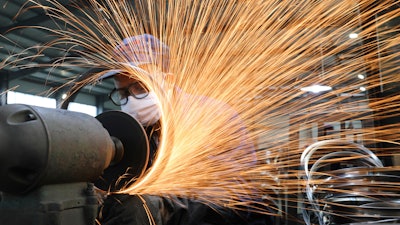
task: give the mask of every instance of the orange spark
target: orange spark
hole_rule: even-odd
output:
[[[307,146],[325,139],[334,139],[338,142],[324,142],[324,151],[310,157],[308,163],[317,167],[348,161],[376,160],[375,156],[398,157],[399,124],[381,125],[371,122],[399,116],[399,97],[398,92],[381,98],[381,90],[388,92],[397,87],[400,80],[398,44],[400,40],[398,26],[389,28],[385,26],[399,16],[400,10],[394,1],[346,0],[303,1],[295,0],[246,1],[182,0],[171,1],[113,0],[89,0],[86,6],[74,5],[78,12],[73,13],[55,0],[49,0],[50,5],[45,6],[35,0],[30,0],[35,6],[45,9],[49,16],[68,25],[69,29],[54,30],[42,27],[60,37],[42,48],[52,48],[64,43],[71,47],[63,49],[80,57],[63,57],[51,66],[99,67],[105,69],[84,82],[92,83],[109,70],[120,69],[142,80],[158,95],[162,112],[162,137],[158,156],[154,165],[149,172],[124,189],[122,193],[136,194],[175,195],[193,197],[234,208],[268,196],[263,208],[254,209],[268,214],[267,207],[277,208],[273,196],[285,194],[296,194],[326,181],[319,176],[336,178],[327,172],[316,177],[307,175],[300,167],[305,165],[301,157]],[[166,94],[160,80],[131,68],[128,59],[117,54],[114,49],[123,38],[150,32],[170,47],[170,70],[174,75],[173,85],[181,90]],[[359,121],[359,126],[344,124],[339,133],[331,133],[322,137],[314,135],[321,129],[321,123],[335,123],[339,121]],[[255,144],[257,160],[247,150],[235,151],[243,138]],[[305,93],[300,89],[315,84],[330,86],[333,90],[319,93]],[[350,193],[347,189],[330,188],[328,184],[315,192],[328,190],[334,193]],[[371,163],[366,167],[378,167],[383,171],[392,171],[400,168]],[[373,155],[357,154],[360,146],[369,148]],[[378,188],[390,186],[392,191],[398,191],[398,183],[382,184]],[[325,156],[342,150],[353,154],[337,154],[331,158]],[[249,129],[245,132],[239,128],[238,118]],[[394,148],[381,148],[376,146],[383,143],[390,143]],[[356,78],[356,74],[367,74],[367,79],[361,80]],[[359,38],[347,38],[351,32],[357,33]],[[366,181],[362,184],[368,187],[371,183]],[[356,149],[353,142],[360,144]],[[204,100],[203,96],[214,100]]]

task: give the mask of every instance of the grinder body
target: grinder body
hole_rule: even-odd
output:
[[[118,187],[114,184],[127,168],[134,168],[136,177],[142,175],[147,162],[149,153],[147,137],[143,128],[134,118],[120,111],[106,112],[95,118],[86,114],[59,109],[52,109],[19,104],[0,106],[0,224],[15,225],[29,224],[34,225],[94,225],[98,207],[98,200],[94,184],[99,183],[104,191],[114,190]]]

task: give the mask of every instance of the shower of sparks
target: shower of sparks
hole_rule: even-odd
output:
[[[252,1],[248,0],[177,0],[173,1],[115,0],[89,0],[66,7],[54,0],[48,0],[45,5],[35,0],[31,0],[35,8],[41,8],[60,25],[60,29],[41,27],[59,36],[56,41],[46,44],[42,48],[58,48],[68,53],[51,65],[36,65],[32,66],[105,68],[76,86],[95,83],[99,76],[110,70],[120,69],[140,79],[158,95],[162,112],[162,132],[159,153],[152,169],[121,192],[135,194],[175,195],[198,198],[205,201],[236,208],[257,201],[254,210],[270,214],[269,208],[281,209],[282,196],[288,193],[294,203],[300,201],[296,196],[310,187],[321,187],[313,190],[314,197],[321,193],[350,193],[349,189],[341,189],[339,183],[347,180],[333,179],[338,174],[317,170],[325,165],[341,162],[359,162],[361,167],[379,168],[381,172],[400,169],[370,162],[376,159],[360,150],[351,143],[345,144],[349,139],[358,140],[378,157],[399,155],[400,124],[371,123],[400,116],[399,93],[381,97],[382,90],[390,94],[392,88],[398,86],[400,79],[399,27],[392,24],[400,13],[398,2],[389,0],[376,1],[364,0],[287,0]],[[131,68],[128,60],[113,50],[124,38],[144,33],[152,34],[170,47],[170,71],[173,75],[172,84],[180,89],[167,94],[160,80]],[[337,139],[337,142],[323,142],[324,146],[312,144],[322,139],[311,136],[316,123],[320,129],[324,121],[368,121],[362,127],[342,129],[340,133],[326,134],[322,140]],[[363,180],[363,186],[371,190],[364,190],[363,195],[373,194],[373,190],[389,188],[391,193],[400,191],[399,181],[388,184]],[[329,91],[314,93],[305,92],[300,89],[318,84],[333,87]],[[245,145],[243,150],[236,150],[243,138],[256,146],[256,160]],[[307,147],[313,153],[300,160]],[[247,126],[247,133],[240,129],[240,124]],[[357,74],[366,74],[365,79],[358,79]],[[11,62],[3,62],[18,64],[18,57]],[[37,57],[22,54],[21,58]],[[309,168],[301,169],[306,161]],[[322,157],[338,151],[331,157]],[[357,37],[349,38],[355,32]],[[383,144],[391,147],[381,148]]]

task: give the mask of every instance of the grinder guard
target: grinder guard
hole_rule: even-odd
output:
[[[0,107],[0,180],[0,190],[5,192],[18,194],[25,193],[39,186],[46,184],[65,183],[85,181],[93,182],[108,165],[112,159],[113,151],[113,142],[106,131],[96,119],[83,113],[74,113],[69,111],[15,104]]]

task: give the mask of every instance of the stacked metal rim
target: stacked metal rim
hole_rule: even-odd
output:
[[[394,222],[395,223],[391,222],[359,222],[361,223],[356,223],[344,224],[347,225],[400,225],[400,223]]]
[[[400,169],[386,168],[355,167],[331,171],[332,177],[329,181],[323,184],[324,188],[334,190],[321,199],[320,203],[325,205],[325,211],[329,216],[330,224],[341,225],[348,225],[377,224],[382,225],[383,223],[392,224],[400,224]]]
[[[393,224],[400,223],[400,167],[385,167],[379,158],[369,149],[363,145],[345,140],[324,140],[309,145],[303,152],[301,156],[300,162],[304,171],[303,178],[305,182],[304,197],[301,204],[303,216],[306,225],[311,225],[315,224],[324,225],[361,225],[366,222],[369,225],[377,223],[388,223]]]

